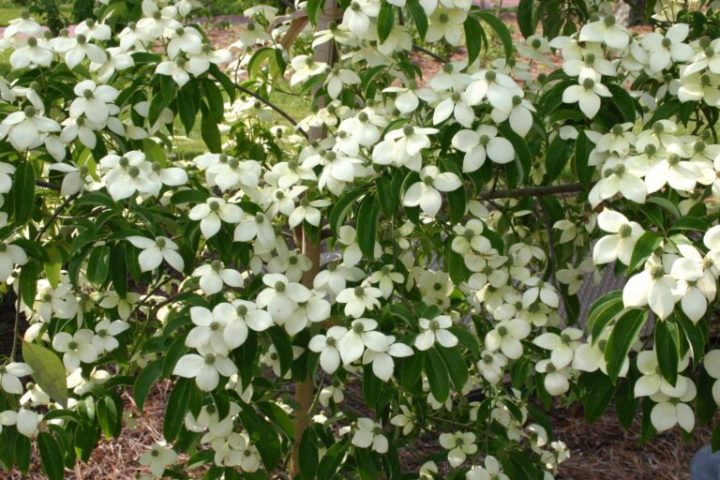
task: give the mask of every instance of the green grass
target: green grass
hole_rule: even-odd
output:
[[[28,10],[24,7],[13,5],[13,2],[6,2],[0,1],[0,27],[4,27],[8,25],[11,20],[18,18],[22,15],[23,11]],[[61,4],[60,9],[61,13],[67,21],[70,21],[72,17],[72,4]],[[36,20],[40,23],[44,23],[44,19],[39,18],[35,15]]]

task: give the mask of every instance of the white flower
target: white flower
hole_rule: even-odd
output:
[[[567,392],[570,388],[569,379],[570,372],[568,368],[557,368],[551,360],[546,359],[538,361],[535,366],[535,370],[540,373],[544,373],[543,386],[551,396],[558,396]]]
[[[372,155],[373,162],[380,165],[387,165],[404,166],[412,170],[420,172],[422,164],[421,150],[426,149],[432,144],[427,136],[438,132],[436,129],[415,127],[407,124],[405,127],[388,132],[382,142],[378,143],[373,150]]]
[[[443,122],[452,116],[458,123],[467,128],[471,127],[475,119],[475,114],[472,108],[465,102],[465,98],[460,92],[453,92],[448,97],[441,101],[435,106],[435,110],[433,116],[433,124],[436,125]]]
[[[263,276],[263,283],[268,287],[260,292],[256,298],[257,305],[261,308],[267,307],[267,310],[278,324],[283,324],[293,313],[296,309],[299,303],[307,302],[311,297],[311,291],[299,283],[289,281],[287,277],[281,274],[267,274]]]
[[[464,30],[463,25],[467,17],[467,10],[460,8],[437,8],[428,18],[428,27],[425,38],[426,42],[435,42],[444,38],[450,45],[457,46],[461,45]]]
[[[149,466],[152,473],[156,478],[163,477],[166,467],[176,461],[177,455],[175,451],[163,441],[154,443],[150,450],[144,453],[139,459],[139,463],[142,465]]]
[[[580,344],[579,340],[582,338],[583,332],[576,328],[566,328],[559,334],[548,332],[542,334],[534,339],[533,343],[542,348],[551,352],[551,360],[555,367],[559,369],[563,368],[571,364],[575,351]]]
[[[12,52],[9,59],[11,67],[15,70],[30,67],[30,68],[41,67],[49,67],[53,59],[53,52],[48,47],[47,43],[37,39],[43,37],[41,34],[38,36],[31,36],[27,38],[24,45],[17,48]]]
[[[614,16],[608,15],[601,19],[587,24],[582,27],[579,37],[579,41],[584,42],[603,42],[610,47],[616,49],[623,49],[628,45],[630,38],[628,31],[623,27],[617,23]]]
[[[341,357],[338,349],[340,342],[347,332],[347,328],[340,326],[333,326],[328,329],[326,335],[315,335],[309,342],[308,348],[315,353],[320,353],[319,362],[324,371],[332,375],[336,371],[340,364]]]
[[[5,117],[0,124],[0,140],[7,138],[11,145],[18,151],[24,151],[35,148],[43,144],[48,133],[60,132],[61,126],[55,121],[42,115],[43,111],[38,111],[34,106],[27,106],[21,111],[17,111],[10,114]]]
[[[366,417],[362,417],[357,420],[357,427],[354,433],[351,441],[353,445],[362,448],[368,448],[372,447],[372,450],[378,453],[383,454],[387,453],[389,446],[387,438],[383,434],[382,426],[371,419]]]
[[[74,87],[74,92],[77,97],[70,106],[69,113],[71,117],[77,118],[84,114],[90,121],[99,124],[104,124],[107,120],[109,115],[117,113],[119,109],[112,103],[117,99],[119,92],[113,87],[106,85],[97,85],[91,80],[83,80]]]
[[[328,67],[326,63],[316,62],[312,56],[306,55],[298,55],[292,59],[291,66],[294,72],[291,78],[290,83],[292,87],[305,82],[310,78],[325,73]]]
[[[11,362],[5,365],[0,365],[0,388],[4,391],[11,394],[18,395],[23,394],[23,386],[18,377],[23,377],[31,374],[32,370],[27,364],[19,362]]]
[[[494,109],[499,109],[508,112],[513,109],[513,98],[523,96],[523,91],[509,75],[493,70],[481,70],[472,75],[473,81],[467,86],[466,93],[467,100],[470,105],[479,105],[486,99]]]
[[[367,281],[371,284],[377,283],[380,290],[385,298],[389,298],[391,296],[394,289],[394,283],[400,284],[404,281],[404,277],[401,273],[393,271],[394,269],[394,265],[390,264],[382,267],[382,269],[374,272],[369,276]]]
[[[592,188],[588,197],[592,207],[594,208],[604,200],[608,199],[619,193],[624,197],[636,203],[644,204],[647,196],[647,190],[645,184],[640,177],[646,173],[641,171],[641,169],[634,168],[631,160],[624,159],[612,157],[603,165],[601,178]]]
[[[88,42],[88,38],[84,34],[80,34],[73,38],[74,41],[68,44],[68,48],[64,51],[64,60],[69,69],[73,69],[81,63],[86,58],[95,63],[106,63],[108,58],[106,52],[100,47]]]
[[[669,275],[665,274],[663,267],[650,261],[648,261],[644,270],[629,279],[623,289],[623,302],[626,307],[642,307],[648,304],[652,311],[661,319],[667,318],[672,312],[678,298],[674,291],[677,282]]]
[[[358,286],[353,288],[347,288],[337,294],[336,301],[345,304],[344,313],[355,318],[360,318],[367,309],[371,311],[380,306],[379,298],[383,296],[381,289],[373,287]]]
[[[21,266],[27,263],[28,259],[24,250],[20,247],[16,245],[3,242],[0,242],[0,280],[5,281],[9,277],[16,266]]]
[[[192,73],[191,63],[183,56],[179,56],[175,58],[176,59],[164,61],[158,64],[154,73],[172,77],[173,80],[179,87],[183,87],[190,79],[190,73]]]
[[[132,292],[128,292],[126,296],[121,298],[116,291],[108,291],[98,305],[105,309],[117,308],[118,316],[123,320],[127,320],[134,309],[140,298],[139,294]]]
[[[452,317],[445,315],[440,315],[431,320],[423,318],[419,318],[419,327],[423,330],[416,338],[413,345],[419,350],[424,351],[430,349],[436,341],[445,348],[451,348],[458,344],[458,338],[447,329],[453,325]]]
[[[373,372],[377,377],[386,382],[391,378],[394,372],[394,364],[393,357],[403,358],[404,357],[412,356],[413,352],[409,346],[395,341],[395,337],[391,335],[385,337],[385,343],[380,349],[374,348],[378,346],[373,344],[373,347],[368,347],[365,351],[362,360],[362,364],[367,364],[372,363]]]
[[[657,32],[652,32],[645,35],[640,40],[642,47],[649,51],[649,65],[652,72],[659,72],[671,66],[673,62],[680,63],[686,62],[691,59],[694,53],[693,48],[682,42],[686,39],[689,33],[689,25],[677,23],[673,25],[669,28],[664,36]]]
[[[659,392],[670,397],[679,397],[683,395],[690,379],[681,375],[677,376],[677,381],[675,385],[671,385],[663,376],[660,372],[658,359],[655,350],[643,351],[638,354],[637,361],[637,366],[642,376],[635,381],[634,392],[635,397],[652,396]],[[683,371],[688,365],[687,355],[680,360],[678,367],[678,371]]]
[[[370,319],[356,319],[351,323],[351,327],[339,342],[339,352],[344,364],[348,365],[360,358],[363,354],[366,347],[371,348],[377,351],[382,351],[387,345],[386,336],[382,333],[374,330],[377,328],[377,321]]]
[[[80,329],[72,335],[66,332],[60,332],[53,337],[52,346],[58,352],[63,353],[63,362],[68,372],[72,371],[80,367],[81,363],[91,363],[98,359],[98,353],[93,345],[94,333],[88,329]]]
[[[461,180],[453,172],[441,172],[436,166],[427,166],[422,169],[420,173],[421,181],[415,183],[408,188],[403,197],[403,205],[412,207],[419,206],[421,210],[429,216],[434,217],[439,211],[442,205],[442,197],[440,192],[450,192],[456,190],[462,186]]]
[[[605,208],[597,217],[598,225],[603,231],[611,233],[613,235],[607,235],[599,239],[593,248],[593,260],[596,265],[600,265],[620,260],[624,265],[629,265],[635,244],[639,238],[644,232],[643,228],[636,222],[629,221],[623,214]]]
[[[502,467],[497,459],[493,456],[487,455],[484,460],[484,467],[474,466],[466,473],[466,480],[511,480],[502,470]]]
[[[131,236],[127,238],[134,246],[142,250],[138,258],[139,264],[143,272],[154,270],[161,264],[163,259],[167,261],[169,265],[180,272],[184,271],[184,261],[182,257],[178,252],[178,245],[169,238],[160,236],[153,240],[144,237],[136,236]]]
[[[0,425],[8,426],[9,425],[15,425],[19,433],[29,438],[33,438],[37,434],[39,425],[42,420],[42,415],[26,408],[20,408],[17,412],[10,410],[0,412]]]
[[[559,304],[559,297],[554,287],[551,283],[543,281],[536,277],[532,277],[524,282],[526,286],[530,287],[522,294],[522,304],[525,309],[529,308],[539,299],[544,304],[552,308],[557,308]]]
[[[228,357],[210,352],[203,349],[198,351],[199,354],[186,354],[179,359],[173,370],[173,375],[180,376],[186,378],[194,378],[199,389],[206,392],[214,390],[219,384],[220,376],[229,377],[238,371],[235,365]]]
[[[453,146],[460,151],[465,153],[463,164],[463,172],[473,172],[481,168],[485,162],[486,158],[490,158],[493,162],[501,164],[512,162],[515,157],[515,152],[513,146],[507,139],[498,136],[498,131],[496,127],[492,126],[482,125],[476,130],[461,130],[453,137],[452,142]]]
[[[495,328],[486,334],[485,339],[486,348],[492,352],[499,350],[510,359],[516,359],[521,357],[524,350],[520,341],[529,335],[531,329],[530,325],[527,321],[520,319],[500,321]]]
[[[111,351],[115,349],[119,346],[119,342],[115,337],[129,328],[129,324],[122,320],[116,320],[111,322],[109,319],[103,319],[95,325],[95,335],[92,341],[94,347],[98,354]]]
[[[454,433],[442,433],[439,438],[439,443],[444,449],[449,450],[448,455],[448,460],[452,468],[455,468],[464,463],[468,455],[473,455],[479,450],[475,443],[476,439],[476,435],[471,432],[456,432]]]
[[[268,248],[274,246],[276,242],[275,232],[271,221],[265,214],[258,213],[254,216],[245,216],[237,225],[234,232],[234,241],[247,242],[257,238],[257,245]]]
[[[413,411],[409,409],[406,405],[400,405],[401,413],[394,416],[390,419],[391,424],[402,428],[403,435],[408,435],[413,431],[415,423],[417,419]]]
[[[588,77],[580,80],[578,85],[572,85],[565,89],[561,100],[565,103],[578,103],[580,110],[590,119],[594,118],[600,109],[601,103],[600,97],[611,97],[612,95],[608,88],[599,81],[601,80]]]
[[[206,240],[217,234],[221,227],[221,223],[224,222],[235,224],[239,223],[245,215],[242,209],[237,205],[226,203],[224,199],[216,197],[211,197],[204,203],[198,204],[191,209],[188,216],[191,220],[200,221],[200,228]]]
[[[508,362],[506,357],[501,352],[492,352],[484,351],[481,355],[480,359],[476,364],[479,371],[485,380],[494,385],[498,383],[502,380],[506,366]]]
[[[336,99],[340,94],[346,85],[358,85],[361,81],[360,77],[353,70],[343,69],[336,67],[330,72],[325,80],[325,83],[328,93],[332,99]]]
[[[208,295],[213,295],[220,292],[225,284],[234,288],[241,288],[244,283],[242,275],[236,269],[225,268],[224,264],[219,260],[215,260],[211,263],[202,265],[194,270],[192,274],[193,277],[199,277],[199,285],[203,292]]]

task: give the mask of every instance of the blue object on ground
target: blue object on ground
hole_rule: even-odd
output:
[[[699,450],[694,456],[691,462],[691,480],[720,480],[720,451],[713,453],[710,446],[706,445]]]

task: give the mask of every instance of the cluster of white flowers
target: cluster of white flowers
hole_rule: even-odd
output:
[[[82,398],[104,389],[113,375],[144,373],[153,378],[182,377],[184,430],[195,434],[216,465],[251,473],[265,467],[267,442],[247,419],[257,400],[268,403],[256,423],[276,422],[271,438],[290,437],[280,382],[316,379],[320,409],[303,445],[324,452],[333,441],[362,455],[390,455],[422,429],[435,433],[451,468],[463,469],[467,479],[509,479],[502,447],[481,451],[480,430],[500,432],[498,444],[519,443],[549,480],[569,454],[528,409],[529,391],[541,391],[544,400],[574,392],[574,383],[598,371],[625,382],[635,364],[634,396],[652,401],[651,422],[657,431],[695,428],[693,402],[701,393],[691,367],[703,361],[720,406],[720,358],[697,350],[702,327],[716,299],[720,260],[720,226],[713,226],[720,194],[720,148],[710,122],[720,106],[720,39],[697,37],[685,22],[636,36],[615,21],[605,6],[573,35],[550,39],[534,34],[517,47],[517,58],[447,61],[437,73],[421,80],[408,60],[416,36],[458,47],[479,17],[470,0],[354,0],[311,39],[301,31],[306,18],[279,17],[276,10],[258,5],[247,12],[249,22],[229,50],[215,50],[193,19],[194,1],[143,0],[137,19],[112,36],[112,13],[54,37],[27,15],[11,23],[0,42],[0,49],[10,49],[11,80],[0,79],[0,147],[13,154],[0,167],[0,231],[0,276],[18,296],[18,307],[30,323],[24,341],[52,346],[71,397],[63,404],[36,384],[22,384],[33,372],[29,361],[0,364],[0,389],[20,402],[0,414],[0,424],[31,438],[40,432],[46,409],[81,409]],[[675,361],[671,378],[659,348],[631,342],[618,360],[608,348],[623,315],[638,310],[670,325]],[[572,325],[581,310],[573,302],[586,281],[612,266],[629,274],[611,318],[588,325]],[[260,93],[236,97],[236,91],[259,87],[322,98],[294,128],[275,124],[277,107]],[[517,192],[516,187],[546,188],[570,167],[553,165],[565,151],[587,195],[552,202]],[[173,150],[176,116],[189,133],[200,114],[202,135],[210,151],[183,157]],[[170,437],[139,458],[157,478],[178,459]],[[366,381],[363,394],[378,416],[345,410],[346,386]],[[22,207],[27,180],[58,191],[67,201],[31,197],[32,212]],[[45,72],[57,68],[74,77],[72,88],[47,95]],[[662,107],[697,104],[695,125]],[[467,421],[467,428],[451,430],[441,420],[448,415]],[[437,478],[438,466],[432,461],[420,468],[420,478]],[[320,59],[312,52],[331,46],[337,57]],[[412,21],[394,22],[396,8],[406,9]],[[536,62],[554,73],[537,77],[530,73]],[[39,81],[27,82],[15,74],[40,73]],[[558,69],[548,58],[554,51],[562,63]],[[249,83],[233,84],[248,73]]]

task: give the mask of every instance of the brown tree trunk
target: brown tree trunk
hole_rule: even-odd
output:
[[[289,473],[292,479],[299,474],[300,452],[300,444],[304,433],[310,423],[310,410],[315,392],[313,373],[308,371],[308,376],[303,380],[295,383],[295,400],[298,404],[298,408],[295,413],[294,424],[294,430],[295,438],[291,457]],[[313,281],[320,269],[320,253],[319,234],[314,238],[306,228],[302,230],[302,253],[309,258],[312,263],[312,268],[303,275],[302,284],[308,288],[313,288]],[[339,9],[335,0],[325,0],[324,9],[318,21],[317,30],[326,30],[330,23],[341,18]],[[326,63],[331,69],[336,59],[335,43],[331,41],[317,46],[314,51],[314,61]],[[327,133],[324,128],[312,128],[309,133],[309,142],[323,139]],[[325,101],[321,97],[316,104],[320,108],[325,107]]]

